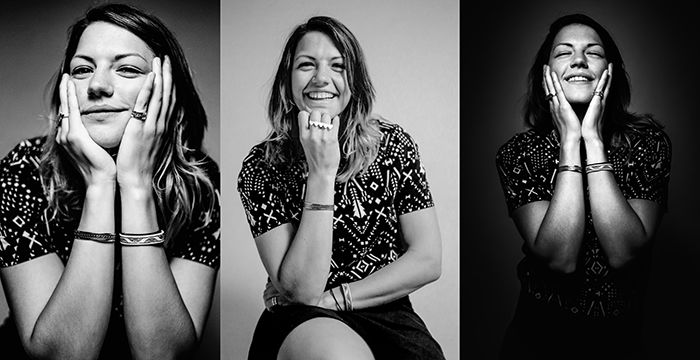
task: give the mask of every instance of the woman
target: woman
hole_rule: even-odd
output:
[[[89,359],[100,358],[178,358],[192,353],[201,337],[211,303],[218,265],[219,241],[218,168],[215,162],[200,150],[207,120],[180,45],[160,20],[129,5],[107,4],[91,9],[69,29],[68,44],[51,97],[54,123],[48,135],[23,141],[0,162],[0,233],[3,242],[0,248],[0,274],[12,316],[3,326],[3,355],[10,353],[8,337],[16,339],[16,357]]]
[[[400,127],[371,115],[374,93],[361,49],[355,37],[343,24],[332,18],[318,16],[296,27],[287,40],[271,91],[268,112],[272,130],[265,140],[254,147],[243,162],[238,181],[238,188],[260,256],[270,278],[263,296],[266,307],[258,322],[249,351],[249,359],[305,359],[309,358],[350,359],[443,359],[442,350],[411,306],[408,294],[437,279],[441,271],[441,242],[432,199],[415,143]]]
[[[562,17],[553,22],[530,71],[528,94],[524,114],[529,130],[516,135],[499,149],[496,161],[510,215],[524,241],[523,249],[525,256],[518,266],[518,273],[522,286],[515,314],[505,336],[502,354],[503,358],[520,358],[524,356],[594,358],[609,356],[627,358],[642,354],[641,327],[644,296],[648,279],[653,238],[666,206],[671,156],[671,142],[650,115],[636,115],[627,110],[630,100],[630,87],[621,54],[611,36],[600,24],[585,15],[575,14]]]

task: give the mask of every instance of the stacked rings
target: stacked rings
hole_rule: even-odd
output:
[[[146,113],[144,112],[139,112],[134,110],[131,114],[132,117],[138,120],[145,121],[146,119]]]
[[[333,126],[332,124],[325,123],[309,120],[308,123],[310,129],[310,126],[314,126],[319,128],[321,129],[330,130],[334,127]]]

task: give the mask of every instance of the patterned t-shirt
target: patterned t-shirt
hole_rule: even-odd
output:
[[[78,227],[80,218],[79,213],[72,222],[50,219],[47,199],[44,193],[40,179],[39,164],[45,137],[37,137],[20,142],[0,163],[0,267],[9,267],[28,261],[49,253],[56,253],[65,265],[68,260],[73,241],[73,232]],[[192,156],[203,161],[205,170],[215,187],[216,191],[215,203],[211,214],[206,214],[204,208],[195,208],[193,221],[174,239],[174,243],[166,249],[167,257],[177,257],[201,263],[215,269],[219,269],[219,229],[220,225],[219,186],[219,172],[217,164],[205,154],[198,152]],[[120,263],[118,255],[115,259],[115,281],[113,305],[111,320],[123,318]],[[106,343],[114,339],[105,339]],[[208,215],[209,219],[205,224]]]
[[[335,182],[332,258],[327,288],[362,279],[397,259],[405,250],[402,244],[399,215],[434,206],[426,177],[426,172],[420,161],[417,144],[400,126],[380,121],[379,126],[382,133],[380,149],[377,157],[365,171],[345,183]],[[301,217],[307,175],[299,166],[283,165],[272,166],[265,162],[263,145],[258,143],[244,160],[238,179],[238,188],[253,237],[257,237],[285,223],[291,223],[297,229]]]
[[[650,254],[648,250],[641,255],[632,268],[625,270],[615,270],[610,267],[594,229],[589,205],[586,203],[586,220],[583,240],[576,271],[570,275],[556,274],[539,261],[523,246],[525,257],[518,266],[518,273],[522,286],[521,293],[538,303],[562,310],[578,318],[596,319],[617,317],[621,315],[639,316],[649,268]],[[560,144],[555,130],[545,134],[530,130],[516,135],[499,149],[496,158],[497,167],[506,200],[509,215],[519,207],[532,202],[552,199],[559,156]],[[630,132],[627,145],[607,150],[608,161],[612,163],[615,180],[625,198],[650,200],[659,204],[666,210],[671,157],[671,142],[662,130],[651,127]]]

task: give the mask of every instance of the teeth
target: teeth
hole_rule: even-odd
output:
[[[331,93],[325,92],[312,92],[308,93],[308,95],[311,99],[318,100],[330,99],[334,97],[335,95]]]
[[[570,78],[569,77],[568,81],[589,81],[586,77],[580,76],[574,76]]]

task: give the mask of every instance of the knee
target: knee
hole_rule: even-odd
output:
[[[293,330],[282,343],[277,358],[279,360],[375,360],[367,344],[354,330],[338,320],[329,318],[316,318],[302,323]]]

